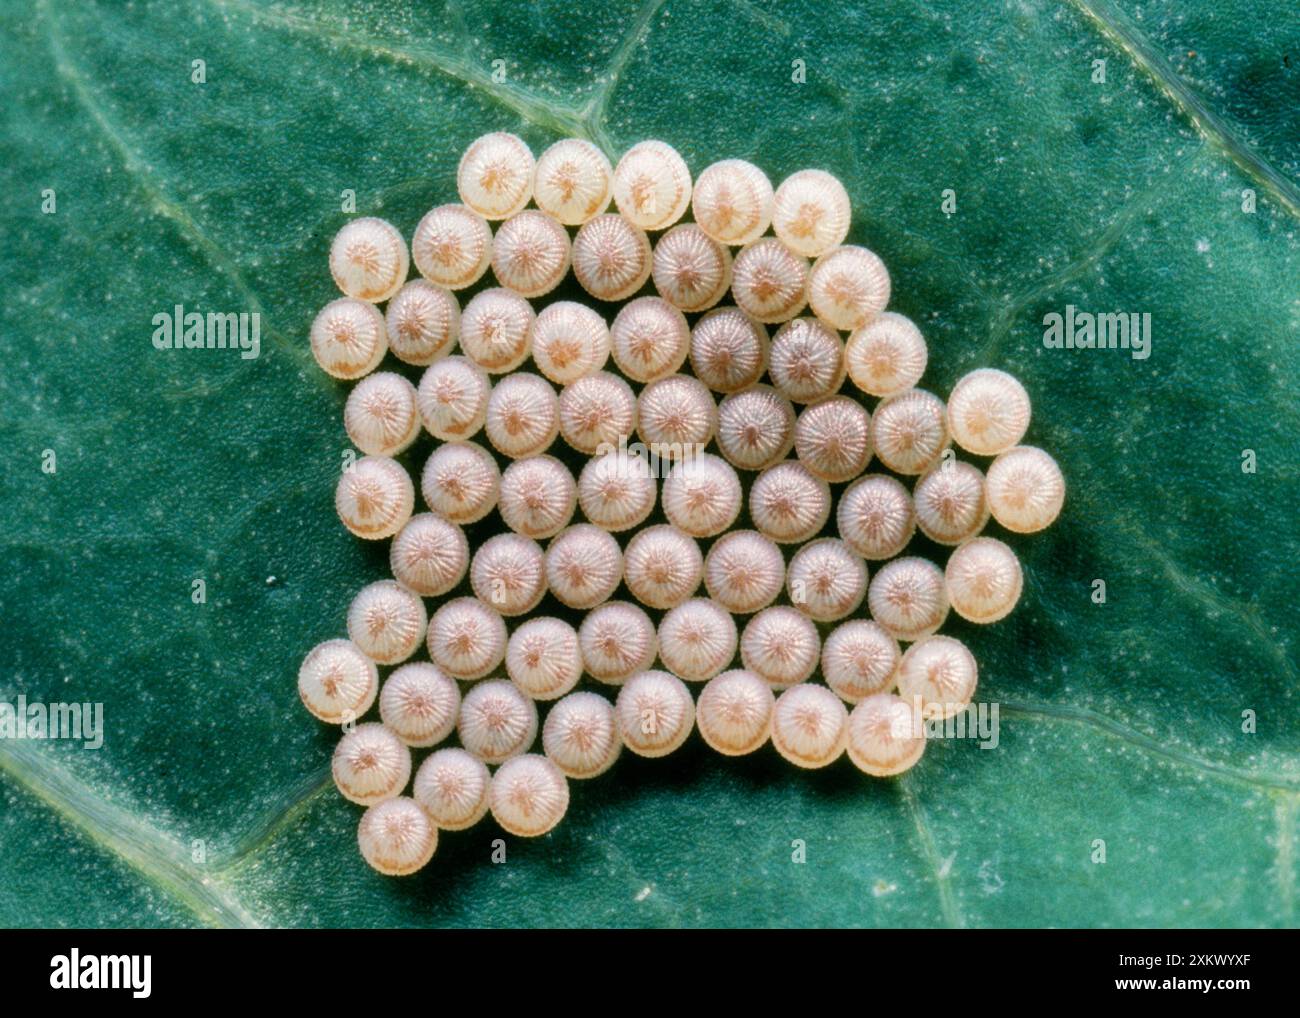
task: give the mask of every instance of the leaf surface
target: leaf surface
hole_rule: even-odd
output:
[[[0,308],[6,567],[0,581],[2,699],[104,702],[104,748],[0,740],[0,921],[7,925],[1294,925],[1300,773],[1294,609],[1300,595],[1296,399],[1300,350],[1300,16],[1285,4],[1260,24],[1253,3],[961,2],[954,5],[700,2],[395,5],[231,0],[120,5],[48,0],[0,6],[4,301]],[[894,307],[920,324],[931,346],[925,386],[943,394],[972,367],[1000,366],[1023,378],[1036,404],[1028,440],[1056,455],[1070,484],[1065,514],[1047,533],[1009,540],[1023,559],[1027,587],[1017,612],[993,628],[949,624],[980,660],[980,699],[1000,704],[1000,744],[939,740],[906,778],[871,782],[844,762],[823,773],[796,773],[768,751],[743,761],[717,759],[696,740],[667,761],[624,760],[606,778],[577,786],[566,823],[536,844],[509,839],[506,865],[491,864],[492,824],[443,838],[434,864],[413,880],[387,881],[364,868],[355,850],[356,809],[334,794],[327,772],[333,737],[297,705],[293,675],[310,645],[341,633],[350,595],[387,572],[387,550],[352,540],[332,513],[346,390],[314,367],[305,339],[314,311],[334,294],[324,261],[344,190],[409,234],[425,209],[453,198],[456,161],[470,139],[493,129],[518,131],[537,151],[566,133],[592,137],[612,155],[645,136],[668,139],[697,171],[718,157],[750,158],[776,179],[810,164],[839,174],[855,202],[851,238],[880,252],[894,275]],[[174,307],[262,313],[262,354],[153,349],[151,318]],[[1152,314],[1152,355],[1044,349],[1042,316],[1066,308]],[[42,189],[55,189],[57,214],[40,214]],[[426,437],[406,460],[417,469],[432,446]]]

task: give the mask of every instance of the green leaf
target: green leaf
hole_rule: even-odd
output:
[[[45,0],[0,5],[4,299],[0,320],[6,566],[0,584],[2,699],[104,702],[104,747],[0,739],[0,924],[51,925],[1294,925],[1300,768],[1297,716],[1297,370],[1300,366],[1300,21],[1291,7],[1261,18],[1252,0],[921,5],[727,2],[391,4],[233,0],[116,4]],[[667,761],[624,760],[604,779],[575,786],[566,823],[538,843],[509,839],[506,865],[489,862],[494,826],[444,836],[433,865],[412,880],[387,880],[368,871],[355,850],[356,811],[329,787],[332,734],[300,710],[293,678],[307,648],[340,632],[352,592],[387,572],[386,550],[353,540],[333,517],[332,490],[346,442],[339,415],[347,391],[313,366],[305,338],[314,311],[334,294],[325,264],[344,190],[409,233],[427,207],[453,199],[457,157],[477,134],[517,130],[538,150],[565,133],[592,137],[612,155],[644,136],[670,140],[697,171],[717,157],[751,158],[776,179],[809,164],[840,174],[856,203],[851,237],[881,253],[895,277],[894,307],[921,323],[932,353],[925,384],[940,394],[974,366],[1001,366],[1023,378],[1036,403],[1028,440],[1055,453],[1070,485],[1064,515],[1044,534],[1012,539],[1028,577],[1019,610],[997,627],[950,626],[980,660],[980,699],[1000,704],[1000,744],[938,740],[904,779],[869,781],[845,762],[820,773],[794,772],[769,750],[739,762],[710,755],[697,740]],[[262,355],[153,349],[151,317],[174,307],[263,314]],[[1151,313],[1152,355],[1044,349],[1042,316],[1066,308]]]

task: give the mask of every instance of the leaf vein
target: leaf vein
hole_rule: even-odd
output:
[[[216,926],[257,927],[261,924],[225,887],[195,869],[182,842],[154,827],[126,809],[112,803],[45,753],[25,743],[0,743],[0,770],[18,787],[65,819],[93,842],[189,909],[205,924]]]
[[[1165,185],[1160,184],[1145,190],[1124,205],[1109,224],[1089,241],[1083,251],[1059,269],[1044,276],[1010,299],[996,312],[989,324],[989,338],[980,352],[982,361],[991,362],[999,353],[1002,346],[1012,329],[1015,318],[1036,301],[1046,297],[1079,278],[1104,258],[1123,236],[1132,223],[1147,206],[1149,199],[1159,192]]]
[[[1101,32],[1122,51],[1165,92],[1174,105],[1197,129],[1206,140],[1220,148],[1247,175],[1264,185],[1293,216],[1300,217],[1300,188],[1240,138],[1225,119],[1213,111],[1175,71],[1153,45],[1138,32],[1125,15],[1107,4],[1104,15],[1095,0],[1072,0],[1075,6],[1098,26]]]
[[[1153,736],[1145,734],[1090,708],[1062,704],[1003,701],[1000,706],[1001,715],[1043,722],[1064,722],[1091,726],[1138,749],[1163,758],[1181,766],[1230,782],[1270,790],[1300,792],[1300,779],[1255,772],[1203,759],[1169,745]]]
[[[225,275],[253,312],[265,317],[262,303],[245,279],[237,264],[220,246],[209,237],[181,204],[176,201],[155,181],[153,173],[123,132],[112,119],[90,86],[87,76],[79,69],[66,48],[58,29],[58,20],[48,0],[40,0],[42,20],[57,73],[69,84],[78,103],[88,114],[120,158],[126,171],[133,177],[155,211],[174,224],[183,237],[195,246],[215,269]],[[267,334],[297,359],[311,361],[310,354],[300,345],[292,342],[278,330],[268,327]]]
[[[906,809],[913,823],[916,837],[923,855],[932,872],[944,921],[952,928],[966,928],[966,922],[957,904],[951,882],[951,860],[941,860],[923,807],[913,787],[911,775],[905,774],[899,777],[897,784]]]
[[[282,798],[280,805],[266,814],[244,834],[232,850],[216,868],[217,873],[226,874],[235,869],[269,845],[309,809],[316,799],[334,787],[330,765],[325,765],[292,788]]]
[[[1297,808],[1300,803],[1300,796],[1288,795],[1276,803],[1275,814],[1278,829],[1276,843],[1276,877],[1284,915],[1287,925],[1294,925],[1294,900],[1296,868],[1295,845],[1295,832]]]
[[[309,36],[398,64],[438,73],[482,93],[486,99],[511,111],[527,122],[554,133],[588,137],[586,126],[580,114],[529,95],[521,89],[493,81],[490,74],[466,59],[439,52],[429,47],[416,51],[393,46],[373,37],[329,24],[322,20],[306,18],[281,10],[258,7],[243,0],[207,0],[220,9],[238,11],[259,22],[287,31]]]
[[[605,150],[607,155],[612,153],[614,147],[608,133],[606,123],[609,104],[637,48],[647,37],[652,23],[667,0],[646,0],[613,55],[597,88],[581,114],[581,118],[587,133]]]

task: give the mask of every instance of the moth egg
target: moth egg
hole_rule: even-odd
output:
[[[608,328],[603,317],[591,308],[573,301],[559,301],[549,305],[538,314],[533,331],[532,355],[535,364],[546,378],[558,385],[567,385],[594,374],[604,367],[609,355],[610,345]]]
[[[528,754],[506,761],[493,776],[489,792],[490,809],[495,820],[507,832],[520,837],[538,837],[552,830],[562,819],[568,808],[569,792],[566,778],[557,766],[544,755]]]
[[[766,328],[737,307],[729,306],[709,311],[698,320],[691,334],[689,357],[693,373],[712,390],[726,394],[738,392],[758,382],[767,369],[769,342]]]
[[[383,724],[364,722],[345,734],[337,745],[332,757],[332,773],[335,785],[343,796],[351,802],[368,806],[399,796],[410,778],[412,766],[410,750],[397,734]]]
[[[888,305],[891,289],[890,277],[882,260],[868,249],[854,245],[842,245],[820,256],[813,265],[808,278],[808,301],[816,315],[834,328],[845,331],[861,328],[874,319]]]
[[[981,624],[996,622],[1008,615],[1015,606],[1023,590],[1023,573],[1015,552],[1004,543],[994,538],[981,537],[965,542],[952,552],[945,569],[946,586],[952,609],[965,620]]]
[[[714,542],[705,559],[704,580],[709,596],[730,612],[737,614],[750,614],[765,608],[775,600],[781,591],[785,574],[785,561],[780,549],[775,542],[752,529],[728,532]]]
[[[723,456],[738,469],[755,471],[764,469],[783,461],[793,447],[796,416],[792,403],[775,390],[765,385],[756,385],[723,398],[718,409],[717,441]]]
[[[428,651],[433,662],[445,672],[455,678],[468,681],[482,678],[498,667],[503,660],[507,641],[506,625],[501,615],[474,597],[461,597],[442,603],[429,621],[427,637]]]
[[[407,449],[419,434],[421,423],[416,404],[416,389],[407,379],[393,372],[379,372],[366,377],[354,387],[347,400],[344,411],[344,425],[349,438],[364,454],[380,456],[393,456]]]
[[[470,442],[445,442],[429,456],[422,474],[421,485],[423,499],[434,513],[456,524],[467,525],[483,518],[496,506],[500,487],[500,471],[494,458],[480,446]]]
[[[425,367],[451,351],[459,334],[460,309],[455,297],[447,290],[423,280],[408,281],[390,301],[384,313],[388,347],[398,359],[408,364]]]
[[[606,772],[620,756],[622,748],[614,706],[604,697],[592,692],[574,692],[558,701],[548,712],[542,731],[544,753],[567,778],[588,779]]]
[[[943,574],[936,565],[925,559],[917,557],[903,557],[888,562],[877,571],[868,588],[868,604],[872,618],[898,640],[914,641],[935,632],[947,617],[949,608]]]
[[[957,545],[973,537],[982,530],[989,517],[984,475],[971,464],[955,461],[945,461],[922,476],[915,485],[913,499],[918,526],[927,537],[939,544]]]
[[[1064,479],[1057,463],[1049,454],[1038,448],[1029,446],[1017,446],[999,455],[990,466],[986,479],[986,495],[993,517],[1005,528],[1017,533],[1032,533],[1042,530],[1054,522],[1062,508],[1065,491]]]
[[[485,431],[490,442],[497,451],[510,458],[520,458],[540,454],[550,446],[559,433],[559,413],[556,393],[549,383],[538,375],[525,372],[515,372],[499,380],[489,396],[485,419]]]
[[[387,351],[387,340],[383,315],[373,304],[352,298],[339,298],[325,305],[315,317],[310,330],[310,344],[313,355],[319,366],[332,377],[348,380],[362,377],[378,366]]]
[[[484,817],[488,810],[488,793],[491,777],[487,767],[483,762],[461,748],[448,747],[437,751],[426,758],[417,771],[413,786],[413,797],[425,810],[439,829],[462,830],[471,827]]]
[[[836,331],[814,318],[804,317],[788,322],[779,329],[772,341],[769,358],[769,371],[774,387],[794,403],[809,403],[837,392],[845,377],[843,345]]]
[[[711,393],[703,383],[689,375],[675,374],[651,382],[642,389],[637,401],[637,432],[652,454],[664,460],[679,460],[696,455],[713,439],[717,424],[717,408]]]
[[[544,151],[537,161],[535,173],[534,198],[538,208],[561,223],[572,226],[583,224],[605,211],[611,201],[613,170],[608,159],[595,145],[583,139],[567,138],[556,142]]]
[[[467,148],[460,161],[457,172],[457,187],[462,202],[488,220],[506,219],[524,208],[533,195],[535,160],[527,145],[516,135],[504,132],[495,132],[479,137]]]
[[[837,508],[837,527],[840,537],[856,552],[869,561],[891,559],[900,553],[910,541],[917,527],[912,497],[897,479],[881,474],[874,474],[858,479],[841,495]]]
[[[794,318],[808,304],[809,270],[807,260],[796,254],[776,238],[761,238],[742,248],[735,257],[732,269],[732,292],[737,306],[762,323],[778,323]]]
[[[688,688],[680,678],[665,671],[653,670],[641,672],[629,678],[620,689],[615,708],[623,744],[632,752],[642,757],[662,757],[677,749],[686,741],[694,724],[695,706]]]
[[[437,828],[421,806],[411,798],[397,797],[367,808],[358,825],[358,845],[363,858],[373,869],[386,876],[406,876],[418,871],[430,861],[437,847]]]
[[[734,523],[741,509],[743,497],[741,482],[734,468],[721,458],[707,453],[696,453],[675,464],[664,481],[662,497],[663,510],[670,523],[693,537],[709,537],[722,533]]]
[[[373,217],[361,217],[348,223],[334,236],[329,255],[330,270],[336,284],[346,296],[374,303],[389,300],[401,287],[409,273],[409,256],[404,238],[396,228],[385,220]]]
[[[459,710],[461,697],[457,683],[431,663],[419,662],[404,665],[394,670],[382,687],[379,699],[380,718],[406,745],[419,748],[431,747],[447,738],[454,729]]]
[[[385,457],[365,456],[357,460],[343,472],[336,488],[335,503],[337,513],[347,529],[357,537],[374,540],[390,537],[401,529],[409,519],[414,507],[414,486],[405,469],[395,460]]]
[[[446,442],[469,438],[481,428],[485,420],[491,384],[485,371],[469,359],[459,356],[450,356],[433,363],[422,375],[417,392],[417,407],[423,424],[433,437]]]
[[[886,398],[878,405],[872,419],[872,440],[875,454],[886,467],[900,474],[914,475],[924,473],[938,461],[950,442],[945,405],[939,398],[924,390],[910,389],[898,395]]]
[[[772,226],[777,237],[796,253],[811,258],[820,256],[843,242],[850,227],[851,203],[843,184],[830,173],[815,169],[804,169],[786,178],[775,191],[772,219]]]
[[[575,480],[566,466],[554,457],[542,455],[516,460],[502,474],[498,506],[502,519],[510,529],[529,538],[542,539],[552,536],[568,525],[576,507],[577,493]]]
[[[641,530],[629,541],[624,554],[624,578],[629,590],[638,601],[650,608],[662,610],[673,608],[687,600],[699,588],[703,571],[703,558],[697,543],[689,536],[673,526],[657,525]]]
[[[772,743],[782,757],[801,768],[814,769],[829,766],[845,752],[848,738],[848,712],[841,700],[823,685],[801,684],[786,690],[777,697],[772,714]]]
[[[696,722],[702,738],[714,750],[728,756],[746,755],[758,749],[769,739],[775,698],[770,686],[755,673],[741,669],[734,669],[720,674],[709,680],[699,695],[696,706]]]
[[[541,210],[525,210],[515,214],[500,225],[494,238],[492,257],[493,272],[501,285],[527,298],[539,297],[551,291],[562,281],[570,267],[570,240],[565,227]]]
[[[892,690],[897,682],[897,671],[901,655],[897,640],[875,622],[857,619],[841,623],[824,641],[821,659],[822,674],[828,686],[843,700],[854,705],[867,697]]]
[[[867,590],[868,572],[864,561],[840,539],[825,538],[810,542],[799,549],[789,563],[787,575],[787,588],[792,603],[811,618],[819,622],[837,621],[855,612],[860,606]]]
[[[466,304],[461,317],[460,344],[462,352],[491,375],[513,371],[529,357],[535,315],[531,305],[523,297],[505,288],[494,288],[480,291]]]
[[[779,543],[799,543],[807,540],[819,532],[830,518],[831,494],[827,483],[814,475],[800,462],[789,460],[764,469],[752,484],[749,496],[750,516],[759,532]]]
[[[544,554],[537,542],[516,533],[503,533],[489,538],[474,553],[470,568],[471,587],[479,600],[489,605],[503,616],[516,616],[531,612],[540,602],[547,589]]]
[[[378,673],[376,665],[362,650],[349,640],[333,639],[317,645],[305,657],[299,670],[298,687],[300,698],[309,712],[321,721],[332,724],[353,720],[365,714],[374,703],[378,690]]]
[[[460,527],[433,513],[422,513],[413,516],[394,538],[390,546],[390,566],[397,581],[423,597],[441,597],[459,584],[466,574],[469,562],[469,543]]]
[[[910,704],[898,696],[888,693],[878,693],[865,698],[858,703],[850,714],[848,726],[848,756],[857,767],[868,775],[880,777],[896,775],[910,769],[923,755],[926,743],[924,731]]]
[[[975,658],[961,641],[947,636],[928,636],[914,643],[902,656],[898,673],[899,696],[913,703],[919,702],[922,716],[928,719],[948,719],[969,707],[977,684],[978,669]]]
[[[691,175],[685,162],[673,147],[662,141],[648,140],[636,144],[623,155],[614,171],[613,194],[615,203],[622,216],[643,230],[662,230],[681,218],[690,203],[692,187]]]
[[[791,607],[776,605],[762,610],[748,622],[740,637],[740,651],[744,667],[760,676],[775,688],[783,688],[805,682],[817,668],[821,648],[819,635],[815,625],[808,617]]]
[[[685,681],[707,681],[730,664],[736,653],[738,638],[735,622],[728,612],[708,599],[693,598],[668,611],[660,622],[658,633],[660,659],[669,671]]]
[[[412,257],[419,272],[428,282],[453,290],[463,289],[478,281],[488,269],[492,254],[492,232],[486,220],[474,210],[459,204],[447,204],[435,208],[426,213],[417,226],[411,242]]]
[[[795,426],[795,450],[798,458],[815,476],[832,483],[848,481],[861,475],[872,455],[869,413],[860,403],[847,396],[832,396],[810,405],[801,412]]]
[[[350,639],[377,663],[389,665],[400,663],[414,654],[426,636],[427,616],[423,602],[417,594],[391,579],[368,584],[354,597],[347,614],[347,628]]]
[[[619,301],[629,297],[642,287],[649,278],[652,270],[652,248],[646,233],[620,215],[601,214],[580,227],[573,241],[571,259],[574,274],[579,283],[591,296],[603,301]]]
[[[609,601],[589,612],[579,627],[579,643],[585,670],[600,682],[613,685],[621,684],[630,676],[649,668],[657,655],[657,633],[648,615],[637,605],[623,601]]]
[[[553,700],[565,695],[578,683],[582,673],[582,664],[576,631],[567,623],[554,617],[536,617],[523,622],[510,636],[505,661],[508,675],[518,689],[533,700]]]
[[[928,361],[927,345],[918,327],[909,319],[898,313],[884,311],[868,324],[851,332],[845,348],[845,358],[848,374],[855,386],[869,395],[884,397],[897,395],[915,386],[922,376]]]
[[[634,432],[636,420],[636,396],[626,381],[610,372],[601,371],[566,385],[560,393],[558,407],[560,433],[568,444],[578,451],[588,455],[596,454],[602,447],[613,450]]]
[[[654,509],[657,493],[655,478],[644,458],[617,449],[591,460],[583,467],[578,483],[578,497],[583,513],[592,524],[611,532],[625,531],[643,522]]]
[[[634,381],[645,383],[671,375],[679,370],[686,360],[690,343],[690,330],[683,313],[660,297],[642,297],[627,303],[617,314],[610,330],[611,350],[615,363],[623,374]]]
[[[771,223],[774,207],[773,187],[765,173],[752,163],[737,159],[728,159],[711,164],[695,180],[691,205],[694,220],[708,236],[720,243],[730,245],[743,245],[755,240],[764,234]]]
[[[654,285],[660,296],[676,307],[686,312],[699,312],[716,305],[725,295],[731,284],[732,259],[729,251],[694,224],[680,224],[669,229],[654,245],[652,267]]]
[[[979,369],[963,376],[952,390],[948,405],[949,422],[954,441],[964,449],[978,455],[996,456],[1017,445],[1023,437],[1030,421],[1031,407],[1028,394],[1021,383],[1010,374],[996,369]]]
[[[535,702],[506,680],[494,679],[475,684],[463,698],[457,729],[462,746],[469,752],[489,765],[496,765],[527,751],[535,741],[538,729],[538,715]]]
[[[611,534],[591,524],[577,524],[564,530],[551,541],[546,552],[546,570],[548,583],[552,592],[567,607],[583,610],[592,608],[608,600],[622,580],[623,568],[622,550]]]

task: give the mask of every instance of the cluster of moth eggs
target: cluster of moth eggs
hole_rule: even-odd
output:
[[[977,624],[1002,619],[1019,599],[1023,575],[1012,548],[981,533],[990,517],[1017,534],[1043,529],[1060,513],[1065,483],[1051,455],[1020,443],[1030,421],[1029,395],[1010,374],[982,368],[963,377],[945,400],[917,386],[928,361],[925,339],[912,321],[887,309],[891,279],[879,256],[846,241],[851,203],[839,180],[822,170],[799,170],[774,189],[762,169],[739,159],[714,163],[693,180],[682,156],[660,140],[638,143],[614,166],[588,141],[562,139],[536,158],[516,135],[495,132],[473,142],[457,170],[461,203],[434,207],[416,226],[409,248],[397,228],[375,217],[353,220],[333,239],[329,268],[344,296],[323,307],[310,329],[313,355],[332,377],[357,380],[343,411],[347,434],[364,455],[339,479],[335,506],[344,525],[362,539],[389,539],[393,579],[367,585],[349,606],[346,638],[326,641],[309,652],[298,675],[301,700],[321,721],[345,724],[332,769],[341,794],[366,808],[357,837],[365,860],[388,875],[415,872],[433,856],[439,830],[463,830],[490,813],[508,833],[536,837],[554,828],[568,808],[568,782],[606,772],[624,749],[649,758],[673,752],[695,728],[715,751],[739,756],[770,742],[798,767],[825,767],[844,753],[868,775],[895,775],[916,764],[926,745],[916,718],[950,716],[970,703],[978,677],[975,659],[959,640],[935,634],[951,610]],[[570,272],[594,299],[622,303],[612,321],[572,300],[532,307]],[[427,512],[415,513],[415,483],[397,458],[426,429],[438,442],[418,481]],[[953,550],[945,566],[903,553],[916,530]],[[495,510],[507,529],[471,550],[463,528]],[[580,626],[536,612],[546,594],[585,614]],[[425,371],[417,386],[397,372],[374,372],[387,352]],[[589,458],[577,476],[547,450],[559,439]],[[478,282],[490,266],[498,284],[460,304],[455,292]],[[664,454],[662,485],[648,458],[628,448],[631,440]],[[950,455],[951,444],[993,461],[986,471]],[[411,749],[435,748],[455,734],[461,746],[437,748],[414,770]],[[873,410],[841,390],[845,380],[879,401]],[[873,456],[894,475],[917,478],[911,490],[889,473],[866,473]],[[744,472],[751,529],[732,529],[746,505]],[[353,724],[378,700],[380,721]],[[642,527],[658,504],[669,522]],[[817,537],[833,518],[839,537]],[[651,280],[658,296],[634,296]],[[380,688],[379,666],[396,666]],[[451,596],[468,576],[471,594]]]

